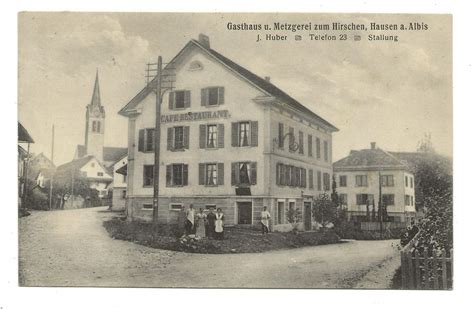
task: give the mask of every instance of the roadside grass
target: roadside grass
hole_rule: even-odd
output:
[[[305,232],[297,233],[280,233],[276,232],[263,235],[254,230],[242,229],[230,227],[225,229],[225,235],[224,240],[217,240],[205,238],[198,240],[187,238],[180,238],[182,232],[179,230],[177,225],[159,225],[155,230],[152,224],[147,223],[131,222],[124,221],[118,218],[114,218],[103,223],[104,227],[112,238],[129,241],[142,245],[154,248],[193,253],[223,254],[230,253],[246,253],[263,252],[273,250],[296,248],[307,246],[313,246],[337,243],[341,241],[338,235],[331,230]]]
[[[390,288],[391,289],[398,289],[398,290],[402,289],[402,284],[401,271],[401,267],[398,267],[391,281]]]

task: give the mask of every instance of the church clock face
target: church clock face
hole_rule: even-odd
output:
[[[97,117],[101,116],[100,115],[100,114],[99,110],[95,110],[94,112],[94,116]]]

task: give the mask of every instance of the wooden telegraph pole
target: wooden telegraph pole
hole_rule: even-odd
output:
[[[155,120],[154,143],[154,162],[153,185],[154,190],[153,193],[153,224],[156,226],[158,223],[158,213],[159,191],[159,183],[160,161],[160,144],[161,128],[160,124],[161,116],[162,91],[161,87],[162,69],[162,57],[159,55],[157,63],[156,86],[156,116]]]
[[[49,203],[49,210],[53,209],[52,208],[52,196],[53,186],[54,172],[55,172],[54,170],[51,174],[50,182]],[[51,157],[51,161],[54,165],[54,124],[52,127],[52,140]]]

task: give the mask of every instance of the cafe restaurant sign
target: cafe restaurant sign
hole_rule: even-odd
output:
[[[164,115],[161,116],[161,123],[181,122],[184,121],[197,121],[213,119],[228,118],[230,117],[230,113],[226,110],[220,110],[218,111],[193,112],[191,112],[178,114]]]

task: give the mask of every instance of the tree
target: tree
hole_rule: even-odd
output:
[[[297,230],[298,223],[301,222],[302,218],[302,214],[300,209],[295,207],[290,207],[286,215],[287,216],[287,220],[292,226],[293,233],[294,232],[298,231]]]
[[[315,198],[313,205],[314,205],[312,214],[314,219],[318,222],[325,228],[329,223],[333,223],[336,216],[336,211],[337,205],[331,200],[329,198],[328,194],[322,192],[316,200]]]
[[[78,169],[74,170],[60,171],[55,173],[53,183],[53,197],[57,197],[59,205],[54,208],[64,209],[64,204],[67,198],[74,194],[74,196],[81,196],[86,199],[94,196],[93,190],[90,189],[88,179],[82,175]],[[49,188],[49,181],[45,187]]]

